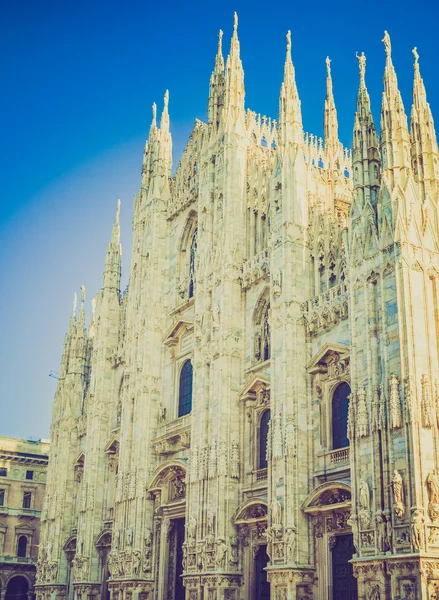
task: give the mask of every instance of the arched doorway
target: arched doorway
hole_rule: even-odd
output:
[[[7,585],[5,597],[5,600],[28,600],[28,594],[29,586],[28,582],[26,578],[22,576],[15,576],[10,579]]]
[[[267,545],[261,545],[258,549],[255,558],[255,600],[270,600],[270,585],[268,581],[266,568],[269,562],[269,557],[267,553]]]

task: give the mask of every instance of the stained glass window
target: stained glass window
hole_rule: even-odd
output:
[[[180,417],[187,414],[191,412],[192,406],[192,396],[193,374],[193,368],[190,360],[187,360],[184,364],[180,373],[179,394],[178,416]]]

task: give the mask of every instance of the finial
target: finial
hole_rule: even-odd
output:
[[[218,35],[218,50],[219,52],[222,48],[222,44],[223,32],[220,28]]]
[[[77,295],[75,291],[73,298],[73,311],[72,315],[75,316],[77,307]]]
[[[164,96],[164,109],[166,110],[168,108],[169,98],[169,90],[166,90]]]
[[[156,121],[157,109],[157,108],[155,101],[152,105],[152,115],[153,121]]]
[[[366,63],[366,57],[364,53],[364,52],[360,55],[359,56],[357,52],[356,55],[357,60],[358,58],[360,73],[360,78],[363,82],[365,77]]]
[[[291,32],[289,29],[286,35],[287,45],[287,53],[288,55],[291,51]]]
[[[327,75],[330,76],[331,76],[331,69],[330,62],[331,64],[331,60],[327,55],[326,60]]]
[[[83,284],[81,287],[81,301],[82,305],[84,304],[85,300],[85,287]]]
[[[382,42],[384,43],[385,47],[385,52],[388,57],[391,55],[391,42],[390,37],[386,29],[384,32],[384,36]]]
[[[415,64],[414,62],[415,69],[419,69],[419,55],[417,51],[417,47],[414,47],[412,51],[415,60]]]
[[[118,221],[119,219],[121,203],[120,199],[117,200],[116,218]]]
[[[238,16],[235,10],[234,15],[234,33],[238,32],[237,31],[238,25]]]

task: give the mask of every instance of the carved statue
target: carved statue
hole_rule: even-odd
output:
[[[131,528],[128,528],[126,531],[126,544],[127,546],[131,546],[132,545],[133,537],[133,532]]]
[[[292,528],[287,528],[284,538],[285,546],[286,562],[289,563],[294,562],[294,556],[296,544],[296,531]]]
[[[428,491],[429,503],[432,504],[439,504],[439,476],[436,469],[428,474],[426,482]]]
[[[193,540],[197,539],[196,538],[196,533],[197,523],[196,519],[192,516],[189,520],[187,526],[187,531],[188,539]]]
[[[275,498],[274,498],[271,504],[271,515],[272,525],[275,527],[281,526],[282,509],[281,506],[280,501]]]
[[[224,563],[227,551],[227,545],[225,542],[224,538],[218,538],[216,541],[217,546],[216,551],[215,559],[215,563],[218,568],[220,568],[224,567]]]
[[[356,53],[356,58],[358,59],[359,63],[360,72],[360,76],[364,79],[365,72],[366,66],[366,57],[364,54],[364,52],[363,51],[361,55],[358,55],[358,53]]]
[[[400,474],[397,470],[394,470],[394,474],[391,485],[392,486],[394,502],[394,510],[395,514],[398,518],[402,518],[405,512],[405,508],[403,498],[403,485],[402,478]]]
[[[365,480],[361,480],[359,486],[359,506],[361,510],[370,511],[370,497],[369,486]]]
[[[412,516],[411,530],[412,538],[412,544],[415,550],[421,550],[425,548],[425,518],[421,509],[414,509]]]
[[[138,576],[140,569],[141,558],[141,554],[140,550],[134,550],[133,553],[133,574]]]
[[[390,37],[387,31],[384,31],[383,44],[384,42],[385,48],[386,56],[390,56],[391,52],[391,44]]]
[[[380,590],[380,586],[377,584],[373,585],[371,582],[369,595],[367,600],[380,600],[381,596]]]
[[[213,537],[214,535],[214,517],[210,510],[207,514],[206,528],[206,532],[208,537]]]

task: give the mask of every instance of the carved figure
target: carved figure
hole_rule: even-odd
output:
[[[141,555],[141,554],[140,550],[134,550],[133,553],[133,573],[134,575],[138,575],[140,571]]]
[[[391,44],[390,37],[387,31],[384,31],[383,44],[384,42],[385,48],[386,56],[390,56],[391,52]]]
[[[368,600],[380,600],[381,596],[380,590],[380,586],[377,584],[371,584],[369,593]]]
[[[192,516],[189,520],[187,526],[187,531],[188,539],[193,540],[195,540],[196,536],[196,533],[197,523],[196,519]]]
[[[215,563],[218,568],[220,568],[224,567],[224,564],[227,551],[227,545],[225,542],[224,538],[218,538],[216,541],[217,546],[216,551],[215,559]]]
[[[294,562],[294,556],[296,544],[296,531],[292,528],[287,528],[286,532],[284,537],[285,547],[286,562],[289,563]]]
[[[126,544],[127,546],[131,546],[132,545],[133,537],[133,532],[131,528],[128,528],[126,531]]]
[[[426,482],[427,482],[427,486],[429,499],[429,504],[439,504],[439,476],[436,469],[428,474]]]
[[[414,509],[412,516],[411,530],[412,540],[412,544],[415,550],[421,550],[425,548],[425,518],[421,509]]]
[[[213,515],[209,510],[207,514],[206,527],[206,532],[208,537],[213,537],[214,535],[214,517]]]
[[[370,509],[370,496],[369,487],[366,481],[361,479],[359,487],[359,505],[361,510],[369,511]]]
[[[271,507],[271,517],[272,525],[275,526],[281,526],[281,522],[282,510],[280,502],[276,498],[272,500]]]
[[[405,508],[403,500],[403,485],[402,478],[400,474],[397,470],[394,470],[394,474],[391,485],[392,486],[394,502],[394,510],[395,514],[398,518],[402,518],[405,512]]]

